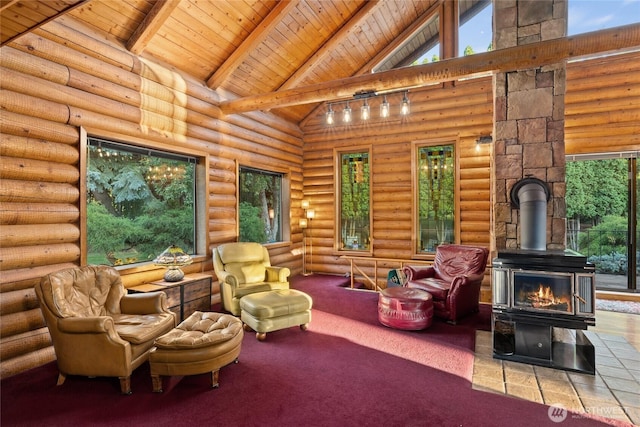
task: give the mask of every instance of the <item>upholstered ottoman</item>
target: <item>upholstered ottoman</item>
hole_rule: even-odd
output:
[[[379,294],[378,307],[378,320],[384,325],[393,328],[407,330],[420,330],[428,328],[432,324],[433,314],[433,306],[432,295],[428,292],[418,289],[403,287],[393,287],[382,290]]]
[[[301,330],[306,330],[311,318],[312,298],[304,292],[292,289],[268,291],[250,294],[241,298],[240,302],[241,312],[241,320],[250,328],[256,332],[257,339],[261,341],[266,338],[266,333],[300,325]]]
[[[162,392],[162,376],[181,376],[201,374],[211,372],[211,388],[217,388],[220,368],[233,362],[237,362],[244,333],[241,321],[232,315],[212,312],[204,312],[196,311],[172,330],[155,340],[155,346],[149,354],[149,360],[154,392]]]

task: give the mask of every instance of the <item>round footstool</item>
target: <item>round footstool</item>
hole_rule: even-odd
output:
[[[150,368],[154,392],[162,392],[162,376],[181,376],[211,373],[211,388],[217,388],[220,368],[233,362],[237,362],[244,333],[241,321],[232,315],[212,312],[204,312],[196,311],[172,330],[155,340],[155,346],[151,351],[149,357]]]
[[[304,292],[292,289],[282,289],[255,293],[242,297],[240,301],[241,313],[241,320],[250,328],[256,332],[256,337],[260,342],[266,338],[266,333],[290,327],[299,325],[302,330],[306,330],[311,318],[312,298]]]
[[[420,330],[428,328],[432,324],[433,314],[433,306],[432,295],[428,292],[418,289],[403,287],[393,287],[382,290],[379,294],[378,307],[378,320],[384,325],[393,328],[407,330]]]

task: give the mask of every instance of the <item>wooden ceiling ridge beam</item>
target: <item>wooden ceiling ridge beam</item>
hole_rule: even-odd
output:
[[[481,73],[496,71],[508,71],[547,65],[578,57],[640,46],[640,23],[624,26],[502,49],[420,65],[413,66],[319,83],[302,87],[257,95],[221,102],[220,107],[224,114],[232,114],[320,102],[350,99],[357,91],[384,91],[399,90],[459,79]]]
[[[126,47],[130,52],[137,55],[141,54],[151,40],[170,16],[173,11],[179,4],[181,0],[157,0],[140,24],[133,33],[127,42]]]
[[[325,43],[303,64],[282,84],[279,90],[288,89],[293,87],[300,83],[312,70],[316,66],[329,54],[332,52],[364,22],[376,9],[380,3],[380,0],[371,0],[364,3],[364,4],[351,19],[344,23],[338,31]]]
[[[92,0],[79,0],[78,2],[71,5],[42,21],[37,23],[23,31],[9,38],[0,44],[0,47],[4,46],[10,43],[24,34],[28,33],[68,13],[73,10],[82,6],[85,4],[90,2]],[[18,2],[10,2],[3,6],[3,10],[8,8]]]
[[[289,1],[279,1],[274,8],[269,13],[259,24],[255,30],[251,32],[217,70],[213,74],[207,81],[207,86],[214,90],[220,87],[226,79],[230,77],[251,53],[258,46],[265,41],[269,34],[280,22],[282,16],[287,14],[299,4],[299,0],[293,0]]]

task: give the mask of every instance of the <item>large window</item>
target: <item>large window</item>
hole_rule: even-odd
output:
[[[455,242],[455,219],[456,205],[455,201],[456,177],[455,157],[454,144],[447,145],[418,146],[416,153],[417,159],[413,164],[417,165],[416,176],[417,218],[416,253],[433,253],[438,245]]]
[[[621,290],[637,290],[638,260],[640,254],[637,249],[637,243],[640,238],[638,231],[638,183],[637,152],[583,155],[568,156],[566,168],[567,247],[588,257],[588,261],[594,264],[596,271],[596,282],[598,289]]]
[[[239,176],[240,185],[239,198],[239,240],[245,242],[271,243],[283,241],[283,174],[242,167]]]
[[[101,264],[124,265],[151,261],[171,244],[177,245],[190,254],[195,254],[196,247],[196,158],[148,149],[97,138],[88,137],[87,172],[87,264]]]
[[[371,251],[370,178],[370,153],[367,149],[350,152],[338,152],[336,157],[337,163],[337,180],[339,191],[337,210],[337,217],[339,221],[337,241],[339,250],[350,251]]]

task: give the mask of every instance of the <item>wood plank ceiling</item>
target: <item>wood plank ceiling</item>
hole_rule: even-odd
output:
[[[346,90],[370,90],[373,84],[379,84],[392,73],[396,82],[401,77],[420,86],[429,75],[441,76],[452,69],[444,61],[411,69],[395,70],[411,64],[419,55],[438,43],[446,45],[443,58],[452,58],[456,53],[443,40],[455,33],[455,29],[444,35],[438,32],[438,19],[442,24],[444,14],[452,13],[443,0],[73,0],[0,0],[0,34],[3,47],[27,32],[47,31],[48,22],[79,29],[113,41],[134,54],[160,62],[194,76],[227,99],[221,106],[224,111],[235,112],[264,108],[301,124],[322,101],[351,97],[355,92]],[[604,41],[604,48],[622,48],[637,44],[639,26],[628,26],[625,30],[595,37]],[[473,55],[481,70],[492,71],[492,63],[506,55],[541,58],[550,52],[495,52]],[[461,22],[465,22],[491,0],[458,0]],[[470,65],[460,57],[458,71],[464,72]],[[577,46],[563,46],[566,58]],[[587,39],[582,44],[593,45],[595,40]],[[558,49],[554,46],[546,46],[546,50]],[[584,48],[585,54],[594,52]],[[285,100],[286,91],[291,95]]]
[[[390,67],[410,57],[425,41],[402,44],[405,39],[415,34],[417,26],[425,27],[426,19],[438,10],[441,0],[293,0],[286,1],[266,0],[44,0],[2,0],[0,12],[2,46],[21,35],[41,27],[46,32],[46,23],[52,20],[67,26],[80,25],[116,42],[135,54],[162,62],[192,75],[204,82],[213,89],[243,97],[336,80],[369,72],[384,59],[393,57]],[[298,122],[304,119],[318,104],[289,107],[272,111]]]

